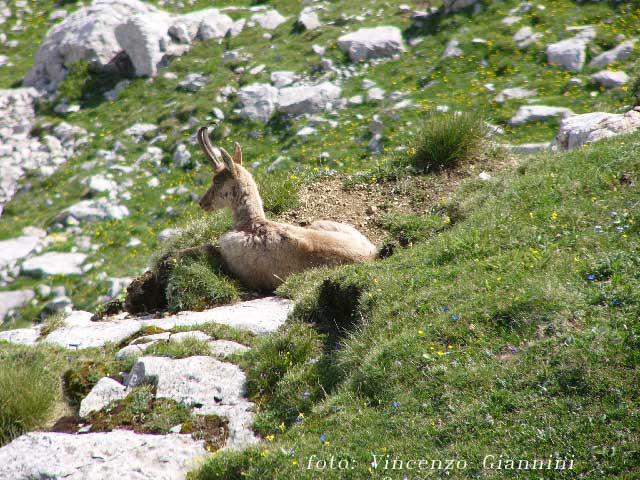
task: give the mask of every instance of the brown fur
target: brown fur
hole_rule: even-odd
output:
[[[213,164],[215,170],[212,185],[199,202],[205,212],[230,207],[234,218],[234,229],[220,237],[220,252],[226,268],[246,285],[255,289],[272,291],[291,275],[313,267],[338,265],[372,260],[375,255],[375,247],[366,237],[352,226],[329,221],[316,221],[307,228],[266,220],[258,189],[251,175],[242,165],[242,155],[240,147],[237,143],[233,158],[226,151],[214,149],[209,145],[205,128],[203,136],[199,138],[205,154]]]

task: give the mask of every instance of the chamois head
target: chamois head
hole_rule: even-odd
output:
[[[207,127],[201,127],[198,131],[197,137],[202,150],[214,169],[214,174],[212,184],[198,204],[204,211],[211,211],[227,207],[232,208],[236,220],[249,222],[264,217],[261,200],[255,183],[251,175],[242,165],[242,152],[240,146],[236,141],[233,158],[225,149],[213,147],[209,139]]]

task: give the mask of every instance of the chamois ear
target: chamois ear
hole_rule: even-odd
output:
[[[243,159],[241,147],[239,143],[235,141],[234,147],[234,151],[233,160],[236,164],[241,165],[242,165],[243,161]]]
[[[220,150],[224,165],[229,172],[235,177],[236,176],[236,172],[235,165],[233,158],[231,156],[224,148],[220,147],[219,150]]]

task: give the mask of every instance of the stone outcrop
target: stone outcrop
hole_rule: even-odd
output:
[[[165,435],[137,434],[129,431],[115,430],[111,432],[78,435],[52,432],[41,432],[27,433],[0,449],[0,478],[13,480],[50,479],[82,480],[91,479],[184,480],[187,472],[196,468],[199,462],[207,453],[203,441],[192,439],[190,435]]]
[[[73,155],[74,151],[83,143],[87,142],[86,131],[70,125],[63,122],[53,129],[52,135],[45,135],[42,139],[31,137],[30,133],[35,121],[35,103],[39,95],[34,88],[20,88],[9,90],[0,90],[0,216],[4,206],[19,190],[19,181],[28,172],[48,176],[52,174]]]
[[[267,122],[275,112],[278,100],[278,90],[269,84],[252,84],[241,89],[238,93],[238,98],[242,106],[240,113],[240,117],[255,121]]]
[[[629,58],[633,52],[636,41],[637,40],[634,39],[624,42],[612,49],[604,52],[592,59],[589,64],[589,67],[603,67],[613,63],[623,61]]]
[[[227,15],[213,8],[182,15],[174,15],[137,0],[95,0],[91,5],[78,10],[50,29],[36,54],[34,65],[25,78],[25,85],[33,86],[40,90],[53,91],[66,76],[68,69],[76,62],[83,60],[89,63],[92,69],[99,72],[134,73],[139,76],[156,76],[159,67],[171,57],[180,55],[185,52],[196,38],[203,40],[223,37],[230,32],[236,36],[242,29],[245,21],[235,22]]]
[[[546,51],[548,64],[558,65],[575,72],[581,71],[586,60],[586,50],[588,43],[596,37],[595,29],[591,27],[586,27],[573,37],[548,45]]]
[[[592,143],[602,139],[633,132],[640,128],[640,107],[637,107],[624,114],[617,114],[601,112],[595,112],[579,115],[575,115],[564,119],[560,124],[560,129],[555,141],[556,145],[562,149],[572,149],[588,143]]]
[[[82,273],[82,265],[88,255],[81,253],[49,252],[38,256],[30,258],[23,262],[21,270],[24,275],[35,277],[44,277],[54,275],[78,275]]]
[[[351,33],[349,33],[338,38],[337,43],[338,47],[344,52],[348,54],[351,61],[355,62],[378,58],[386,58],[401,54],[406,51],[400,29],[393,26],[381,26],[372,28],[363,28]]]
[[[324,82],[320,84],[311,86],[299,86],[287,87],[280,90],[278,98],[278,111],[295,116],[308,113],[314,113],[324,110],[330,104],[340,98],[341,92],[341,88],[330,82]]]
[[[252,404],[245,397],[245,375],[239,367],[233,364],[220,361],[208,356],[196,356],[176,360],[164,357],[144,357],[140,358],[127,377],[127,386],[130,387],[151,382],[156,386],[156,398],[168,398],[187,405],[196,405],[194,412],[201,414],[213,414],[226,417],[229,421],[229,436],[227,446],[233,448],[255,443],[257,439],[250,428],[253,419]]]

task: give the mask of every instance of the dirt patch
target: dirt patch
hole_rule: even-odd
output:
[[[348,188],[344,188],[344,177],[337,177],[302,186],[298,194],[300,205],[297,209],[288,211],[278,216],[277,221],[305,226],[316,220],[330,220],[353,225],[366,235],[374,244],[380,245],[387,236],[387,232],[383,227],[382,219],[389,213],[400,214],[425,213],[458,187],[462,176],[453,174],[442,174],[438,176],[410,177],[394,182],[358,184]]]

